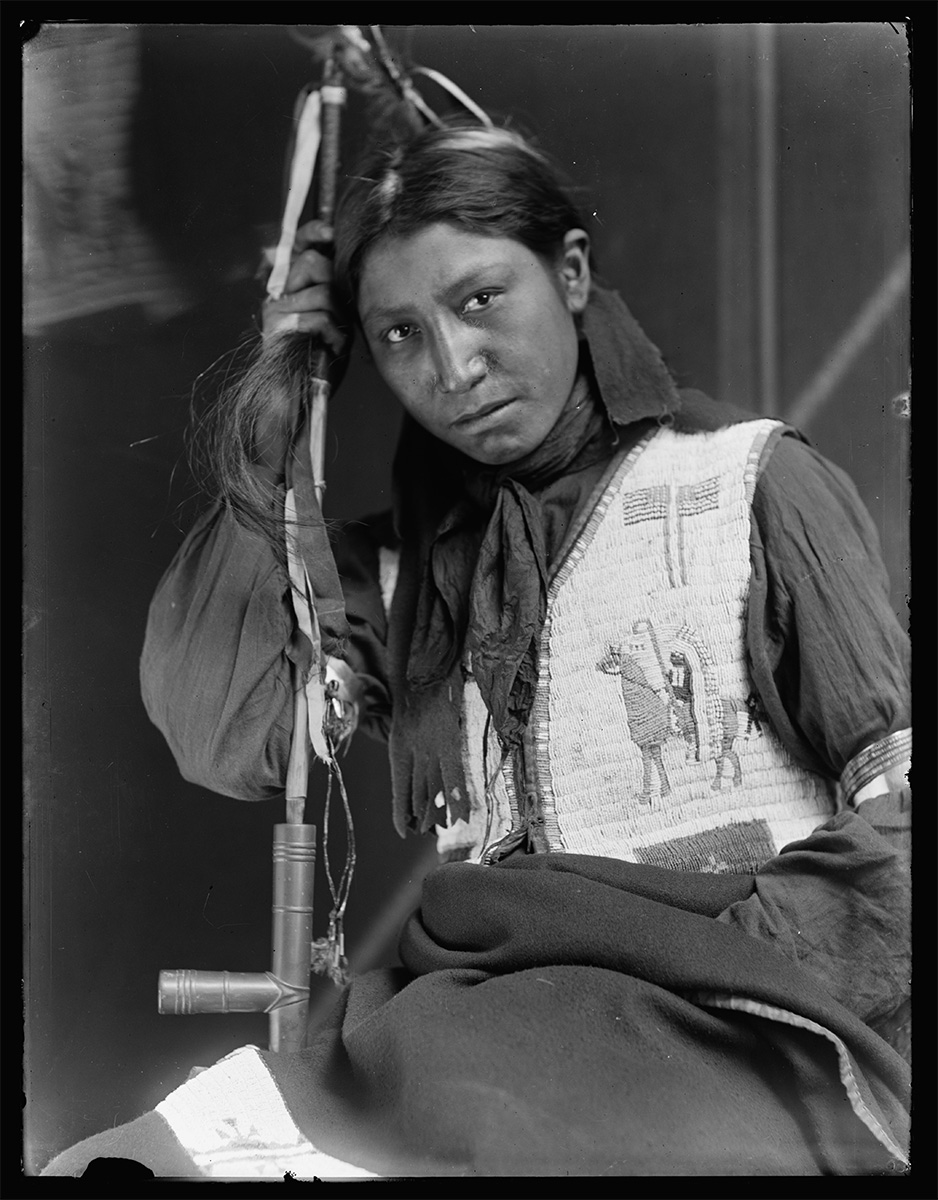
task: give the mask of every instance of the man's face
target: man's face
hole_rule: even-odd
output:
[[[479,235],[439,222],[406,237],[386,239],[371,248],[364,259],[358,311],[378,371],[411,416],[435,437],[487,466],[510,463],[530,453],[544,441],[565,406],[577,374],[578,346],[574,315],[585,307],[589,292],[588,238],[581,230],[569,232],[557,263],[552,265],[514,239]]]

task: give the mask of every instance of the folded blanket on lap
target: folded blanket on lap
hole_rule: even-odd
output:
[[[909,984],[909,880],[904,860],[864,820],[845,812],[778,857],[756,876],[702,875],[575,855],[515,857],[496,867],[449,863],[427,877],[421,908],[408,921],[401,939],[402,968],[371,972],[354,980],[304,1052],[293,1056],[251,1051],[265,1065],[301,1142],[328,1160],[385,1176],[458,1175],[783,1175],[862,1174],[904,1169],[908,1140],[909,1067],[865,1022],[900,1005]],[[49,1174],[77,1174],[75,1148],[46,1169]],[[183,1146],[188,1146],[185,1127],[172,1125]],[[137,1157],[124,1148],[97,1152]]]

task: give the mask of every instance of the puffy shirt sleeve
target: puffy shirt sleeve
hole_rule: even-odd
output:
[[[288,654],[295,628],[287,578],[264,540],[244,530],[217,505],[198,519],[161,581],[151,603],[140,667],[142,694],[147,713],[165,737],[184,778],[218,793],[248,800],[272,799],[283,792],[293,727],[292,665]],[[383,619],[378,581],[368,578],[368,561],[356,561],[350,551],[345,556],[343,583],[352,631],[347,663],[358,678],[359,724],[367,732],[385,737],[390,712],[383,672]],[[367,538],[361,537],[357,549],[363,553]]]
[[[894,772],[906,762],[910,748],[909,641],[891,608],[877,532],[848,475],[794,436],[781,436],[771,441],[754,496],[751,541],[752,574],[747,633],[753,682],[770,719],[793,757],[803,766],[840,781],[848,799],[865,797],[864,786],[892,771],[893,779],[879,791],[898,791]]]
[[[754,495],[751,541],[752,572],[747,639],[754,685],[778,733],[795,760],[837,781],[841,802],[864,820],[842,813],[806,840],[787,847],[757,874],[753,896],[728,908],[718,919],[771,943],[816,976],[828,992],[854,1011],[908,1060],[911,1035],[909,909],[910,894],[911,796],[906,777],[911,747],[908,640],[892,609],[876,530],[848,476],[794,436],[782,436],[767,445],[768,457]],[[862,863],[837,844],[844,837],[863,850]],[[871,840],[863,834],[864,821],[880,836]]]

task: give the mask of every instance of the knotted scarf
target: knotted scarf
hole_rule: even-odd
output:
[[[600,405],[594,399],[582,374],[549,437],[531,454],[507,467],[488,469],[467,463],[462,474],[466,499],[456,506],[432,545],[422,579],[407,678],[409,687],[419,692],[449,676],[464,648],[469,651],[472,670],[504,747],[519,744],[533,698],[537,665],[537,642],[546,611],[548,572],[548,549],[543,508],[535,493],[560,475],[609,456],[614,435]]]

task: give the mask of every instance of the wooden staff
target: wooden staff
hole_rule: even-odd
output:
[[[330,55],[325,64],[321,91],[322,129],[320,155],[318,218],[322,223],[331,224],[334,211],[338,168],[341,111],[345,101],[345,92],[341,84],[341,72],[335,57]],[[314,354],[309,399],[305,412],[300,414],[300,427],[306,426],[309,440],[309,459],[316,503],[321,512],[324,489],[326,415],[330,388],[329,380],[330,354],[326,346],[320,346]],[[287,823],[303,824],[308,783],[310,739],[307,735],[309,716],[308,682],[299,668],[294,668],[294,725],[286,784]],[[315,612],[311,595],[306,598],[311,607],[313,654],[310,670],[321,674],[320,651],[315,623]]]
[[[320,724],[325,707],[320,642],[313,594],[304,568],[304,589],[301,604],[306,604],[308,616],[302,623],[313,645],[308,671],[294,666],[294,726],[286,786],[286,822],[275,826],[273,839],[272,970],[252,973],[220,971],[168,970],[159,972],[158,1011],[163,1014],[268,1012],[270,1050],[291,1053],[303,1048],[306,1042],[313,947],[313,902],[317,838],[315,826],[304,822],[310,760],[311,737],[332,756],[321,729],[310,730],[310,692],[318,701],[313,719]],[[333,53],[326,60],[319,97],[321,109],[318,216],[321,221],[331,223],[334,210],[339,150],[340,116],[345,97],[338,63]],[[330,354],[320,346],[313,355],[313,378],[300,416],[301,446],[308,437],[308,460],[315,502],[321,513],[323,491],[325,426],[329,387]],[[305,465],[295,472],[288,463],[288,496],[306,474]],[[289,543],[291,513],[285,513]],[[293,201],[297,211],[303,201]]]

